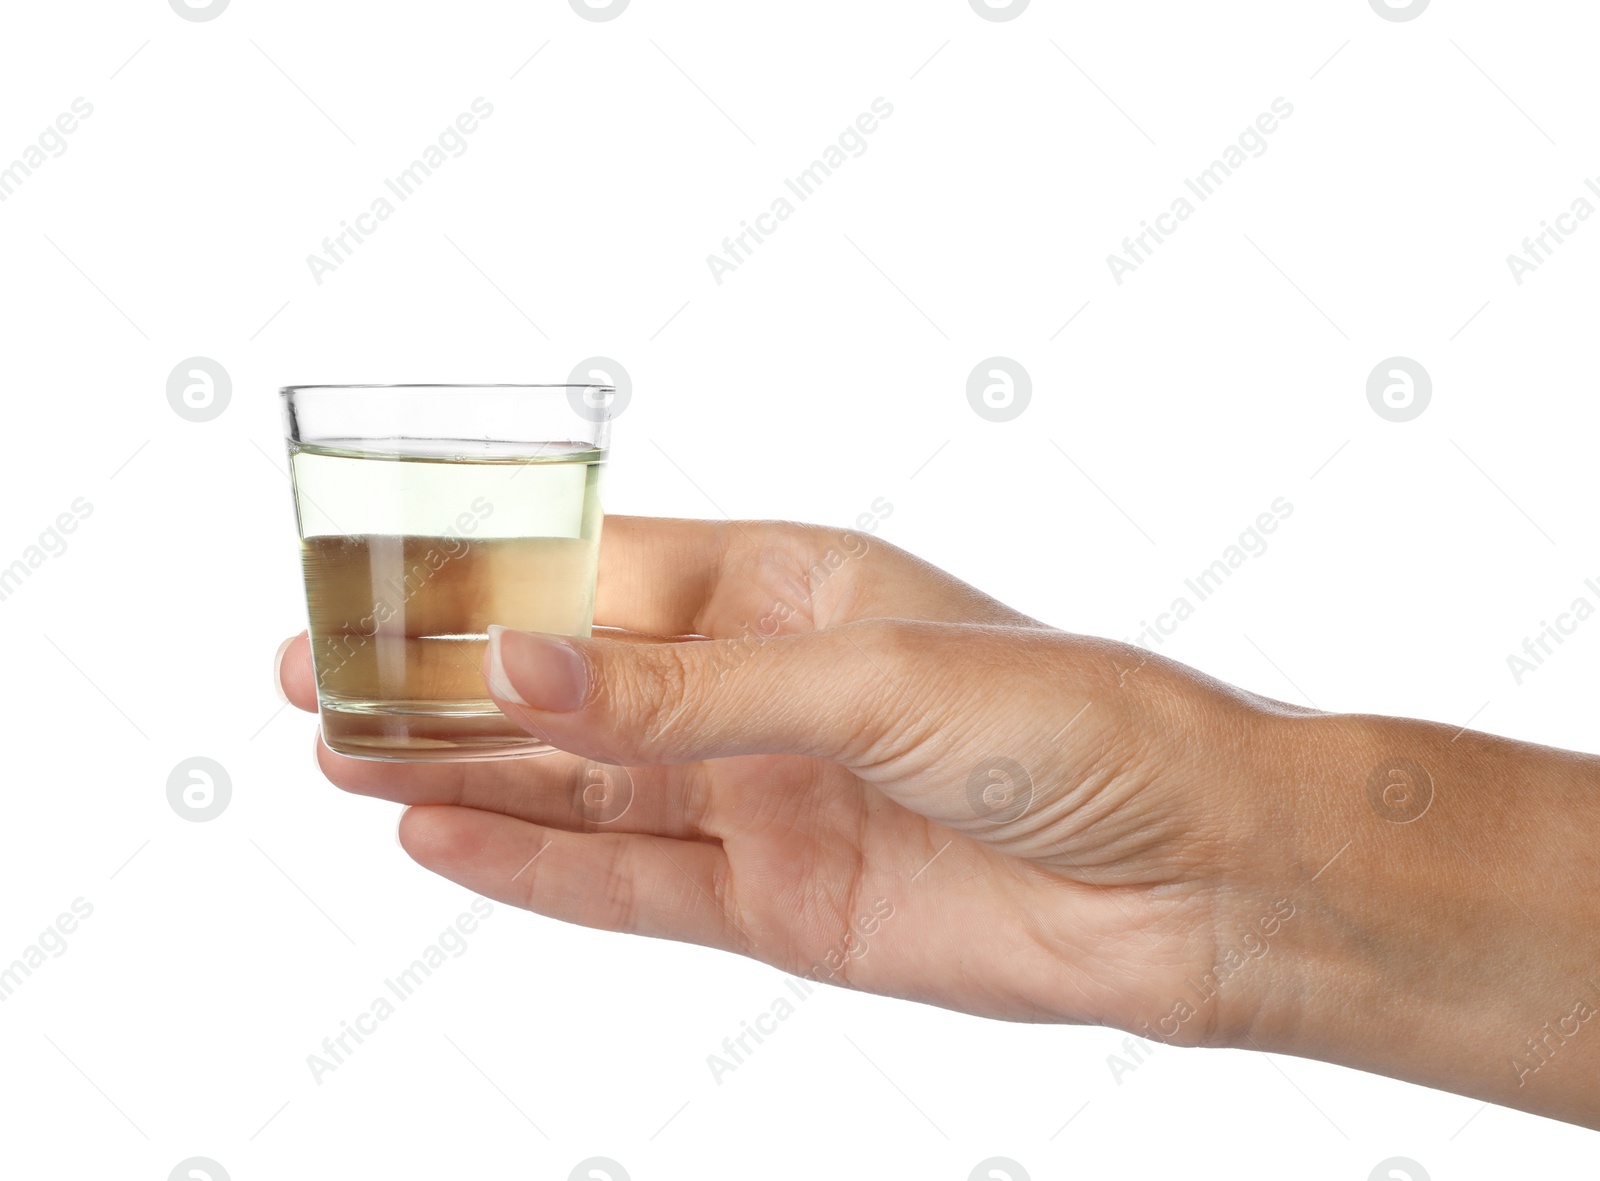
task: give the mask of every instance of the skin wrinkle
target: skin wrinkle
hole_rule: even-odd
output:
[[[754,935],[746,935],[751,925],[750,916],[741,910],[736,897],[736,883],[729,860],[725,858],[714,864],[710,879],[713,904],[722,918],[724,939],[743,954],[752,958],[758,958]]]
[[[590,819],[584,806],[583,796],[588,780],[589,768],[604,766],[596,761],[585,759],[574,767],[567,780],[567,806],[578,831],[595,831],[594,823]],[[459,799],[450,802],[460,803]]]
[[[808,596],[805,606],[806,623],[813,629],[824,621],[855,618],[852,600],[859,601],[859,586],[873,578],[875,569],[882,565],[887,544],[871,536],[850,531],[820,530],[813,526],[802,526],[811,543],[808,562],[804,563],[804,575]],[[855,537],[866,547],[864,551],[852,553],[841,542],[847,534]],[[830,550],[838,551],[844,560],[837,570],[827,568],[825,560]],[[826,577],[819,580],[814,575],[819,569],[826,572]]]
[[[877,650],[870,653],[875,664],[890,666],[891,688],[898,703],[906,704],[906,683],[915,681],[906,671],[925,665],[915,702],[917,708],[901,720],[924,730],[906,738],[904,751],[869,767],[858,766],[858,770],[888,770],[895,775],[907,775],[931,769],[909,758],[930,744],[936,745],[946,730],[937,719],[962,719],[963,756],[978,760],[995,751],[974,752],[973,719],[966,703],[974,683],[985,670],[1006,677],[1010,672],[1010,647],[1003,656],[980,647],[975,656],[987,665],[976,670],[945,654],[953,635],[948,624],[893,619],[877,622],[880,647],[892,648],[890,659],[878,659]],[[1004,640],[1014,629],[977,629]],[[998,731],[1011,729],[1011,720],[996,719],[989,723]],[[1016,744],[1015,736],[997,737],[997,744]],[[929,651],[938,651],[940,658],[927,669]],[[900,764],[886,769],[889,762]]]
[[[929,727],[936,727],[923,710],[906,700],[906,693],[896,679],[898,654],[883,655],[882,648],[893,643],[894,624],[889,621],[870,621],[842,626],[839,633],[846,636],[846,660],[856,655],[866,666],[867,696],[835,697],[834,709],[848,719],[863,720],[851,733],[851,741],[842,748],[843,761],[863,779],[874,782],[889,763],[905,762],[930,738]],[[882,746],[890,746],[890,751],[883,753]]]
[[[538,854],[542,847],[545,853],[549,851],[540,844],[530,856],[531,860],[524,866],[519,868],[518,875],[515,879],[522,898],[518,905],[530,910],[536,910],[537,885],[544,871],[544,857]],[[446,853],[447,861],[453,856],[458,859],[471,859],[450,848]]]
[[[1095,980],[1084,970],[1080,961],[1063,957],[1064,941],[1058,933],[1045,929],[1045,924],[1052,919],[1057,923],[1070,920],[1073,910],[1069,904],[1058,911],[1020,905],[1017,910],[1024,918],[1024,931],[1035,949],[1043,953],[1043,973],[1048,977],[1065,980],[1092,1006],[1094,1000],[1081,981],[1088,981],[1127,999],[1133,999],[1132,994],[1108,985],[1103,978]],[[1069,882],[1025,863],[1013,863],[1018,871],[1018,880],[1029,877],[1068,896],[1085,892],[1111,892],[1109,888]],[[1034,1013],[1030,1019],[1055,1020],[1060,1018],[1048,1016],[1049,1011],[1020,992],[1017,999]],[[1091,948],[1103,945],[1102,933],[1081,927],[1078,934]],[[1080,1024],[1103,1024],[1090,1015],[1069,1023]]]
[[[613,845],[607,869],[602,877],[605,882],[605,905],[609,924],[618,930],[633,934],[640,930],[636,907],[636,893],[633,887],[633,876],[624,871],[631,856],[637,856],[636,847],[617,840]]]
[[[856,812],[856,838],[853,844],[855,854],[852,867],[846,873],[844,901],[839,921],[838,940],[826,950],[839,949],[843,962],[829,979],[837,977],[845,987],[854,987],[854,960],[849,954],[845,942],[847,936],[853,934],[852,920],[856,913],[865,873],[865,859],[863,851],[868,835],[866,829],[867,810],[863,808]]]
[[[1079,981],[1089,975],[1080,964],[1062,958],[1062,948],[1059,940],[1043,929],[1039,921],[1031,921],[1024,927],[1036,947],[1043,955],[1046,963],[1057,966],[1060,974],[1085,1000],[1092,1002],[1092,997]],[[1137,1004],[1135,996],[1108,985],[1101,979],[1100,985]],[[1041,1015],[1048,1011],[1041,1009]]]
[[[771,666],[781,663],[782,655],[771,648],[763,648],[758,659],[751,660],[751,680],[754,682],[744,695],[754,703],[771,702],[776,708],[772,710],[773,716],[783,718],[785,726],[799,730],[799,724],[803,719],[802,708],[795,698],[809,686],[803,686],[795,690],[786,689],[777,677],[763,678],[762,673],[768,671]]]
[[[812,859],[817,853],[844,848],[847,842],[820,835],[818,843],[806,851],[807,864],[794,868],[796,897],[791,904],[794,913],[803,917],[807,930],[805,937],[786,948],[785,958],[800,971],[808,970],[814,960],[806,957],[822,936],[815,933],[817,925],[826,930],[839,923],[839,907],[824,886],[828,876]],[[784,793],[752,791],[744,793],[744,803],[758,811],[747,812],[737,822],[745,832],[755,834],[806,827],[808,822],[822,820],[828,801],[815,796],[819,786],[807,771],[808,783],[796,792]],[[819,917],[823,912],[833,915],[831,924]]]
[[[1179,907],[1188,904],[1211,912],[1200,921],[1191,923],[1190,943],[1198,939],[1203,943],[1205,954],[1198,962],[1215,966],[1222,957],[1222,909],[1216,903],[1216,891],[1211,892],[1209,909],[1206,895],[1197,888],[1189,897],[1178,901]],[[1224,1010],[1227,1003],[1229,980],[1216,984],[1217,994],[1197,1010],[1197,1016],[1203,1016],[1204,1020],[1194,1044],[1202,1046],[1226,1046],[1238,1043],[1227,1031],[1225,1021],[1238,1020],[1231,1015],[1237,1011],[1248,1011],[1248,1004],[1238,1009],[1228,1005],[1229,1014],[1225,1019]]]
[[[788,634],[794,622],[796,616],[803,618],[806,624],[814,624],[815,586],[811,583],[808,556],[815,560],[811,545],[813,540],[805,529],[784,523],[774,530],[783,536],[779,540],[765,535],[755,563],[757,580],[765,592],[766,611],[781,602],[793,610],[795,615],[779,623],[777,634]],[[787,586],[779,578],[785,575],[791,580],[797,579],[807,587],[809,597],[804,604],[791,604]],[[748,621],[758,639],[771,638],[760,635],[760,619]],[[777,593],[780,586],[784,586],[784,594]]]
[[[831,942],[824,942],[815,959],[808,957],[801,970],[808,971],[812,963],[818,962],[832,949],[841,946],[844,935],[848,933],[863,883],[866,864],[864,851],[868,839],[867,824],[870,814],[870,803],[863,798],[862,805],[855,809],[853,818],[854,838],[850,844],[853,854],[849,868],[845,872],[842,904],[830,898],[827,891],[820,891],[820,897],[827,901],[833,917]],[[836,973],[845,981],[847,986],[854,987],[849,957],[845,956],[846,963]]]
[[[669,647],[652,660],[639,663],[640,676],[637,681],[627,681],[620,693],[623,708],[612,710],[624,717],[641,719],[641,731],[648,747],[659,751],[669,747],[668,739],[674,736],[674,727],[692,727],[695,719],[691,713],[694,702],[708,699],[705,691],[693,683],[694,669],[704,667],[697,661],[691,661],[681,649]],[[617,671],[614,665],[608,672],[614,677]]]
[[[713,788],[704,762],[685,765],[686,781],[678,788],[678,799],[687,827],[693,831],[721,843],[723,834],[716,831],[711,819]]]
[[[1086,802],[1076,802],[1063,797],[1048,803],[1041,809],[1032,809],[1010,827],[1016,829],[994,846],[1014,856],[1034,858],[1042,862],[1058,862],[1051,852],[1066,860],[1067,867],[1076,872],[1088,865],[1097,867],[1095,862],[1068,858],[1064,847],[1081,831],[1087,831],[1095,823],[1092,818],[1081,825],[1078,832],[1067,826],[1071,819],[1084,813],[1090,805]],[[1118,860],[1117,853],[1105,859]]]
[[[812,961],[806,957],[817,938],[814,930],[819,903],[814,891],[824,889],[814,867],[814,850],[808,849],[799,854],[786,876],[795,880],[789,883],[792,895],[779,903],[779,909],[793,920],[787,933],[778,926],[773,942],[766,946],[766,959],[782,970],[802,976]],[[730,869],[737,875],[742,867],[737,861],[729,860]]]
[[[1139,785],[1150,774],[1142,769],[1150,764],[1148,755],[1140,751],[1119,752],[1103,751],[1088,769],[1077,776],[1077,784],[1068,794],[1078,796],[1059,818],[1062,829],[1053,845],[1059,850],[1093,833],[1097,847],[1092,858],[1084,853],[1070,862],[1075,867],[1090,865],[1097,868],[1129,859],[1149,845],[1158,844],[1164,839],[1161,834],[1146,831],[1148,822],[1136,817],[1136,828],[1129,833],[1096,831],[1114,823],[1122,812],[1136,805]],[[1143,841],[1134,841],[1131,836],[1142,831]],[[1124,885],[1144,885],[1150,882],[1119,882]],[[1009,849],[1011,844],[1009,837],[1003,845]],[[1018,842],[1018,848],[1026,848],[1026,842]],[[1124,826],[1129,817],[1121,816]]]

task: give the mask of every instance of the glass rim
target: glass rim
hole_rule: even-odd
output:
[[[382,391],[437,390],[482,391],[495,390],[534,391],[615,390],[615,384],[604,382],[569,382],[565,383],[388,383],[366,384],[310,384],[279,387],[279,397],[286,397],[307,392],[352,393]]]

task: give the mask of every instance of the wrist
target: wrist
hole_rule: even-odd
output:
[[[1274,842],[1288,855],[1262,858],[1263,876],[1294,908],[1259,973],[1249,1018],[1238,1023],[1235,1044],[1333,1061],[1594,1125],[1600,1117],[1600,902],[1593,887],[1600,836],[1600,760],[1416,721],[1319,714],[1278,721],[1287,774]]]

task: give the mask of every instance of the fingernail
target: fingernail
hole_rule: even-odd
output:
[[[582,658],[572,646],[557,638],[490,625],[486,673],[491,690],[497,696],[516,703],[550,712],[571,712],[581,707],[587,694],[587,671]]]
[[[292,636],[282,642],[277,650],[274,660],[274,683],[277,694],[282,702],[288,704],[288,699],[282,683],[282,666],[283,660],[289,648],[298,637]]]

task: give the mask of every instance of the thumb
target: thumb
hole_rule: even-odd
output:
[[[492,625],[483,670],[490,689],[505,714],[560,749],[605,762],[626,765],[679,763],[745,754],[786,753],[816,756],[856,768],[878,764],[918,745],[939,727],[913,699],[917,639],[909,633],[940,626],[873,619],[815,632],[762,639],[684,640],[649,644],[537,634]]]

